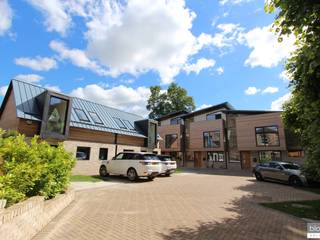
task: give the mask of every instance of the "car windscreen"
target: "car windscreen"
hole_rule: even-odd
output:
[[[172,161],[172,158],[169,156],[158,156],[158,158],[162,161]]]
[[[146,160],[159,160],[159,159],[156,155],[152,154],[145,154],[143,156],[145,161]]]
[[[282,164],[282,165],[285,169],[296,170],[300,170],[300,167],[298,165],[292,164]]]

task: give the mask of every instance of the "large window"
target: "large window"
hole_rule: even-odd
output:
[[[176,125],[181,124],[181,118],[177,117],[179,118],[174,118],[170,120],[170,125]]]
[[[165,138],[165,147],[168,148],[177,148],[178,144],[177,146],[178,140],[178,135],[176,134],[168,134],[170,135],[166,135]]]
[[[100,148],[99,153],[99,160],[107,160],[108,158],[108,149],[106,148]]]
[[[277,161],[281,161],[281,152],[279,151],[260,151],[259,154],[259,158],[260,162]]]
[[[206,120],[217,120],[222,118],[222,114],[220,112],[218,113],[211,113],[206,115]]]
[[[211,148],[220,147],[220,131],[211,131],[209,132],[205,132],[203,133],[203,137],[204,147],[207,148]]]
[[[76,156],[77,160],[90,160],[90,147],[77,147],[77,149]]]
[[[256,142],[257,146],[278,146],[280,145],[279,138],[278,127],[276,126],[265,126],[263,127],[256,127],[255,131],[256,135]]]
[[[64,135],[65,133],[67,115],[68,107],[68,101],[57,97],[51,96],[50,98],[47,123],[46,129],[47,131]]]

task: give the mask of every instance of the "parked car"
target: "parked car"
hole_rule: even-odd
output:
[[[160,158],[161,164],[161,173],[159,174],[164,174],[166,176],[170,176],[171,174],[172,173],[176,171],[177,165],[176,161],[172,160],[172,157],[168,155],[158,155],[159,160]]]
[[[130,181],[134,181],[141,177],[147,177],[152,181],[156,176],[160,174],[161,170],[161,162],[155,154],[149,153],[124,152],[123,152],[118,154],[111,160],[102,160],[99,171],[100,176],[104,177],[110,174],[115,175],[120,175],[127,176]]]
[[[300,166],[296,164],[285,162],[269,161],[271,162],[265,163],[261,163],[257,164],[255,168],[253,169],[253,173],[258,181],[267,180],[283,182],[288,183],[291,185],[296,186],[306,185],[307,181],[305,176],[301,174]]]

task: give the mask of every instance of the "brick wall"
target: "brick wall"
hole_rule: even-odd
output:
[[[27,200],[20,203],[14,205],[6,209],[0,209],[0,240],[26,240],[31,239],[61,211],[67,206],[74,200],[74,192],[70,190],[67,193],[59,195],[53,199],[45,201],[43,197],[39,196],[33,197]]]

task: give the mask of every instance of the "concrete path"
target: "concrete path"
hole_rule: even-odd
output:
[[[241,239],[245,240],[260,239],[268,239],[272,240],[281,239],[306,239],[306,221],[259,206],[258,202],[315,199],[320,198],[320,195],[298,190],[286,185],[263,182],[256,182],[253,178],[242,173],[233,173],[221,171],[206,171],[183,174],[177,174],[169,178],[165,177],[157,178],[153,181],[141,180],[136,183],[129,183],[126,179],[114,177],[104,188],[83,189],[77,192],[76,200],[59,215],[36,236],[34,240],[53,239],[114,239],[137,239],[141,240],[172,239],[184,240],[189,239]]]

